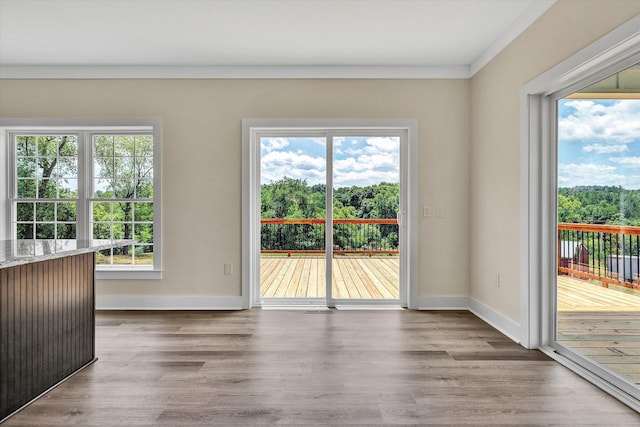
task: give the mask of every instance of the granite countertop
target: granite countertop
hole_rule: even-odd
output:
[[[0,240],[0,268],[5,268],[34,262],[59,258],[85,253],[93,252],[105,249],[130,245],[134,243],[134,240]]]

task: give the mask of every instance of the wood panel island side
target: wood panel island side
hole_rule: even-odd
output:
[[[94,281],[95,251],[133,244],[131,240],[114,241],[110,240],[0,240],[0,423],[24,406],[95,360],[95,292]]]

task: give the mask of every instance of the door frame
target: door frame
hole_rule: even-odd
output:
[[[401,211],[400,244],[405,253],[400,258],[400,305],[409,308],[417,308],[417,261],[418,191],[418,121],[414,119],[243,119],[242,124],[242,292],[243,309],[260,305],[259,289],[260,273],[260,198],[260,145],[257,141],[256,135],[281,131],[301,133],[317,136],[319,134],[336,136],[349,135],[359,132],[365,134],[373,131],[406,133],[405,144],[401,143],[400,153]],[[332,306],[339,304],[359,305],[364,304],[378,304],[386,300],[336,300],[328,297],[315,299],[274,299],[269,303],[277,303]],[[331,170],[331,157],[327,155],[327,171]],[[332,204],[331,198],[327,197],[327,205]],[[327,153],[332,148],[328,140]],[[327,187],[331,184],[331,177],[328,178]],[[331,271],[325,273],[330,277]],[[392,302],[398,304],[397,299]]]
[[[556,255],[557,222],[556,201],[557,181],[555,100],[598,81],[640,61],[640,16],[632,19],[523,86],[520,93],[521,119],[521,163],[521,201],[521,248],[520,290],[521,326],[520,341],[526,348],[537,348],[595,385],[640,412],[639,401],[626,391],[622,381],[609,375],[598,366],[577,355],[559,351],[555,338],[556,301],[555,286],[557,276]]]

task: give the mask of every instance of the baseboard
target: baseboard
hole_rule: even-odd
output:
[[[493,309],[472,298],[464,296],[436,296],[424,297],[419,298],[419,310],[468,310],[499,331],[517,343],[521,342],[520,338],[521,329],[519,325]]]
[[[463,296],[423,296],[419,297],[418,306],[418,310],[469,310],[469,297]]]
[[[506,317],[500,313],[478,301],[472,298],[469,298],[469,310],[478,317],[517,343],[521,344],[520,333],[521,335],[521,328],[519,324]]]
[[[98,295],[96,298],[96,309],[99,310],[238,310],[242,309],[243,298],[239,296],[220,297],[204,296],[122,296]]]

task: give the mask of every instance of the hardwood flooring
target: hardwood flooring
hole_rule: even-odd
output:
[[[638,426],[640,415],[537,351],[527,351],[468,312],[423,312],[402,310],[308,311],[253,310],[230,312],[98,312],[97,317],[97,349],[98,361],[8,420],[5,426],[194,426],[291,424],[298,425],[369,425],[494,426],[498,425],[559,426]]]

